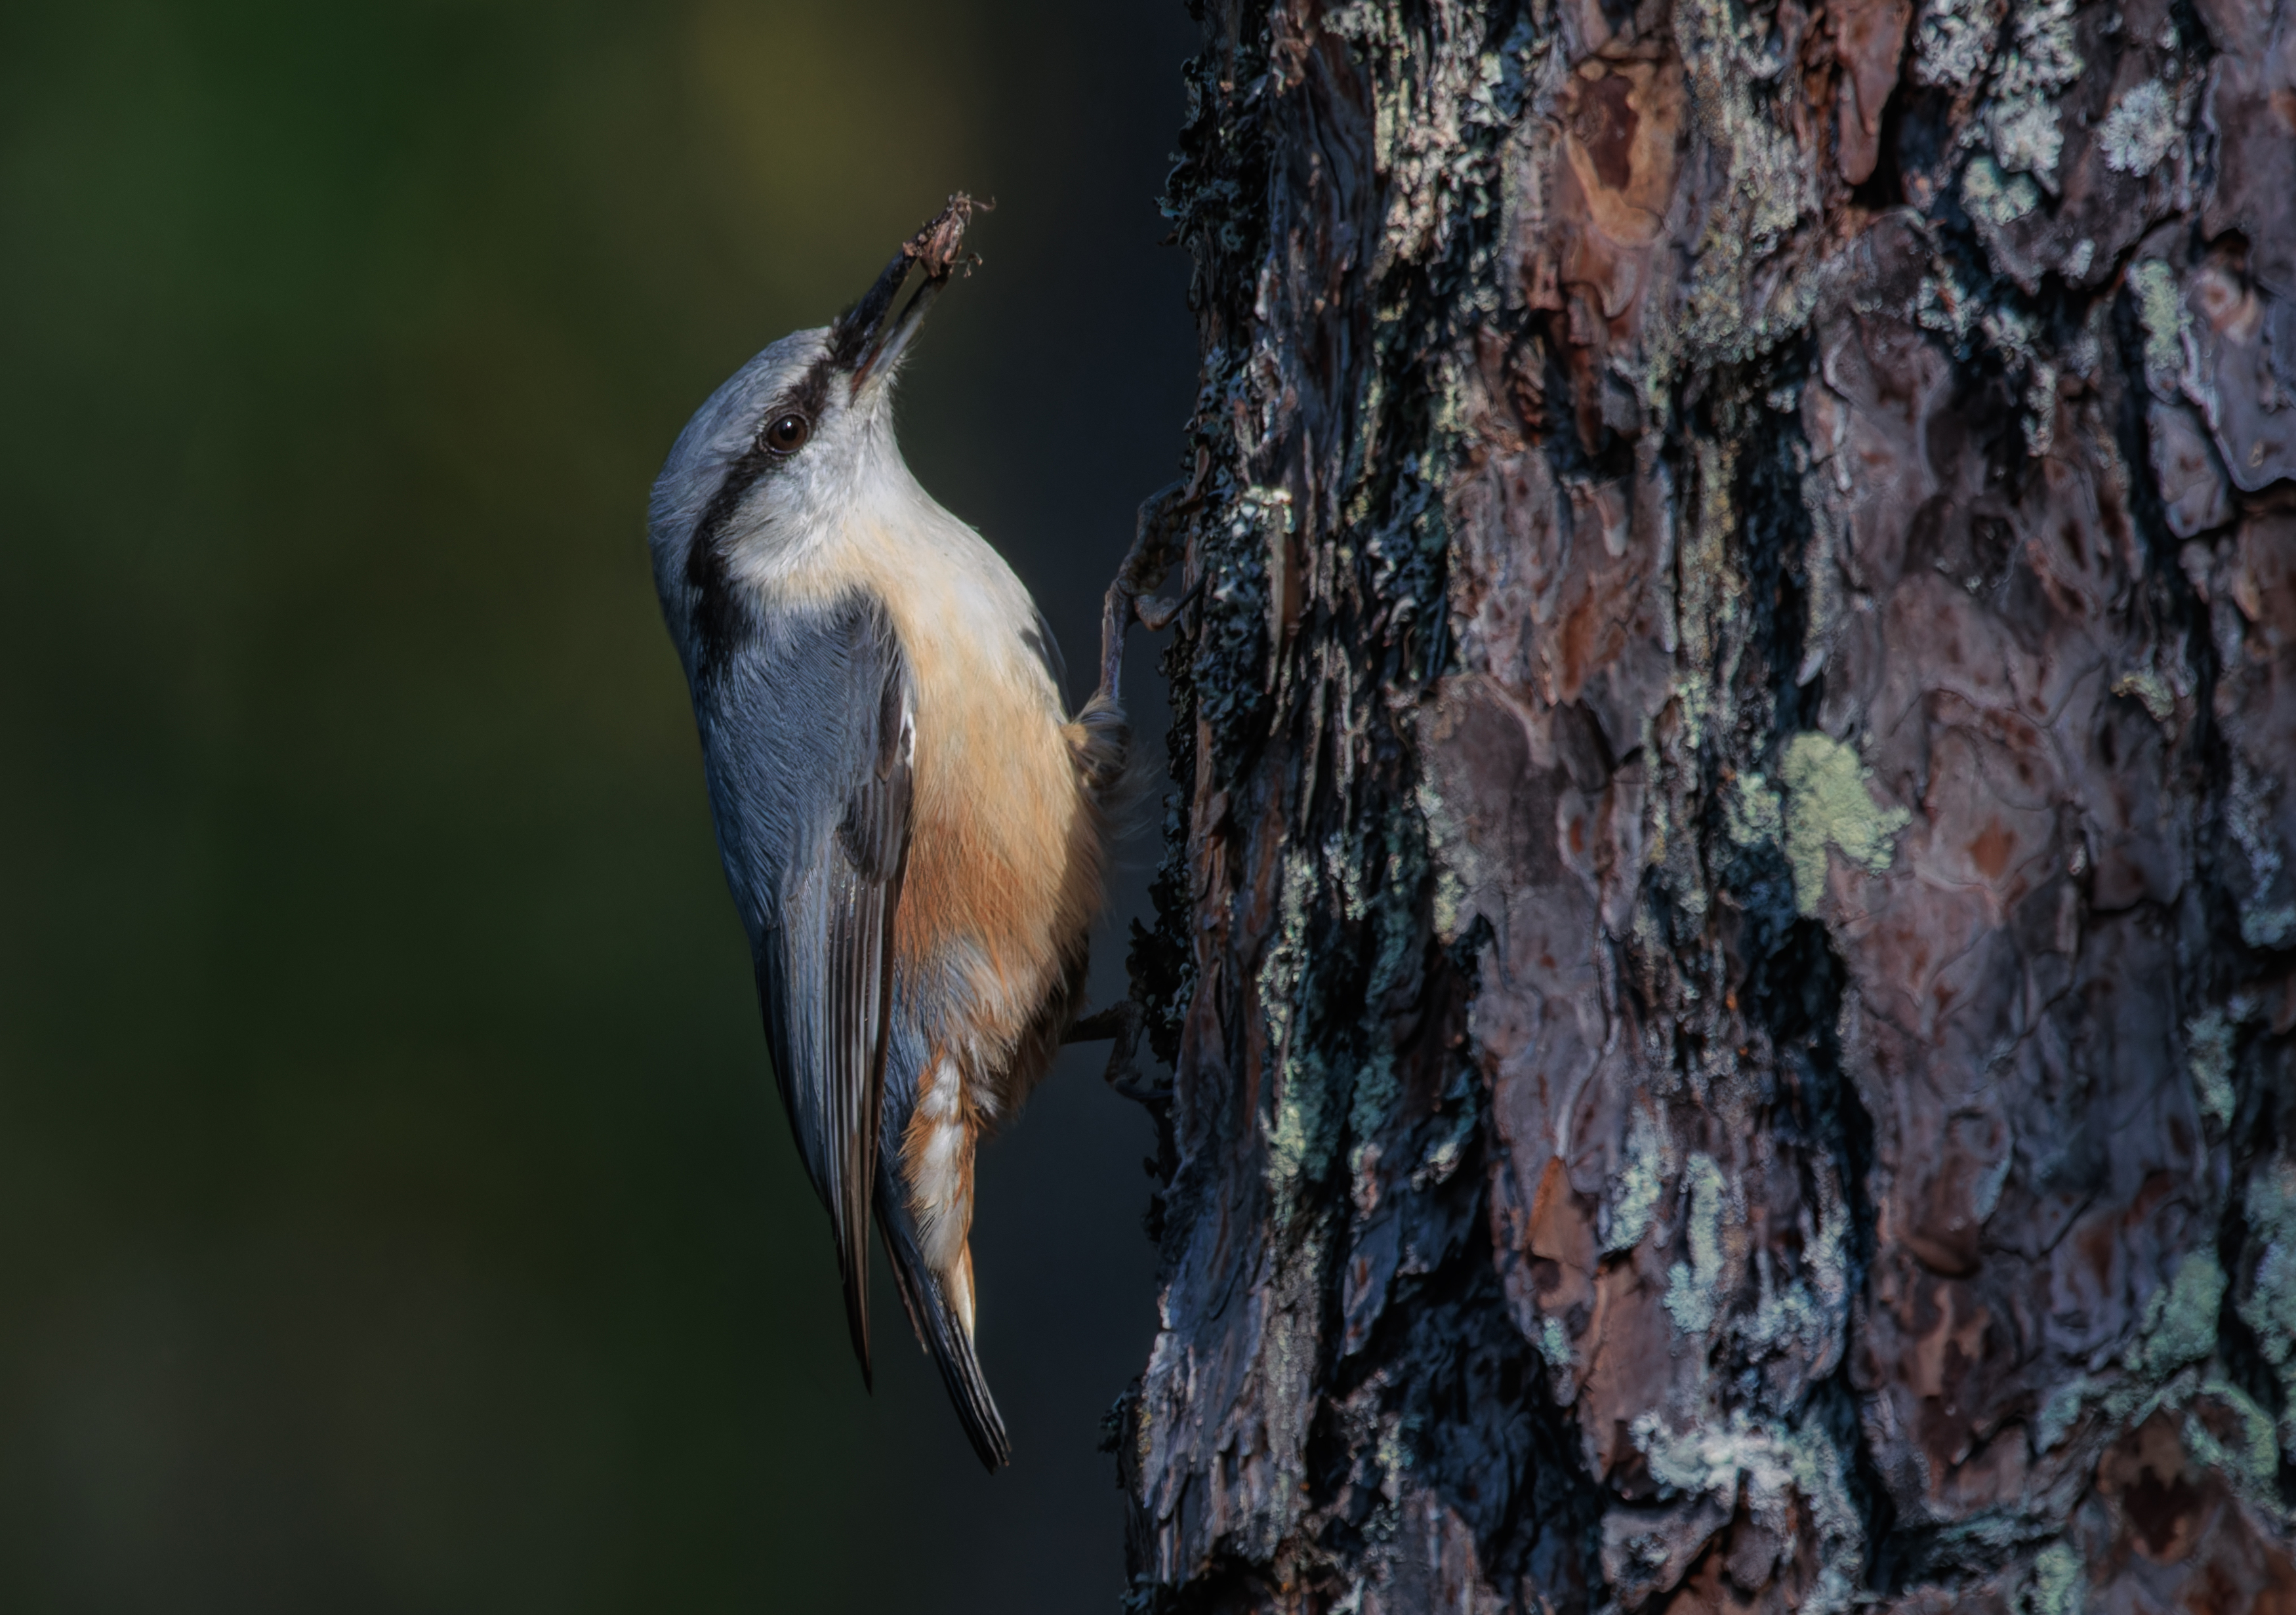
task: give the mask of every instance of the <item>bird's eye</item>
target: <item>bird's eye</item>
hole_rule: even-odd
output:
[[[804,415],[791,414],[777,418],[767,426],[763,435],[763,441],[769,449],[779,454],[792,454],[803,447],[809,438],[811,429],[809,421]]]

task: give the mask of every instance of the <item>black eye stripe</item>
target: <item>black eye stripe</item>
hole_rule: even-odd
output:
[[[765,443],[765,431],[785,415],[802,415],[808,422],[817,420],[826,398],[835,361],[832,355],[824,355],[788,392],[775,399],[762,413],[748,447],[728,464],[725,475],[705,507],[685,556],[685,582],[694,594],[693,614],[697,678],[705,681],[715,677],[734,644],[745,631],[749,610],[737,599],[718,541],[724,529],[756,482],[791,462],[791,454],[775,451]]]
[[[747,448],[728,465],[725,477],[706,507],[687,559],[690,578],[706,568],[705,553],[714,550],[719,534],[755,482],[788,458],[787,453],[777,453],[765,441],[765,432],[783,417],[799,415],[809,422],[816,419],[826,397],[834,357],[826,355],[816,363],[794,387],[761,411],[759,430]]]

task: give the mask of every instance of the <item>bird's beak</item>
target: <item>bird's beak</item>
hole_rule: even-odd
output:
[[[922,323],[924,313],[960,266],[969,271],[972,258],[960,250],[963,234],[975,209],[987,207],[961,193],[950,196],[948,205],[901,247],[865,296],[836,321],[832,332],[832,350],[839,364],[849,371],[851,394],[857,398],[873,379],[881,383],[894,373],[900,355]],[[922,268],[924,277],[905,304],[898,300],[914,269]]]

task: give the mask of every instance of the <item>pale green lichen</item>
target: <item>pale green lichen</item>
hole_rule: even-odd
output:
[[[2296,905],[2280,904],[2243,908],[2240,914],[2243,940],[2251,947],[2259,949],[2276,949],[2284,946],[2296,932]]]
[[[2236,1314],[2255,1335],[2259,1354],[2274,1368],[2284,1387],[2280,1444],[2296,1459],[2296,1160],[2283,1152],[2251,1177],[2243,1200],[2251,1244],[2262,1244],[2248,1295],[2236,1306]]]
[[[1815,915],[1825,891],[1828,847],[1874,873],[1886,873],[1894,857],[1896,835],[1911,821],[1907,810],[1874,802],[1867,775],[1855,750],[1816,731],[1795,734],[1786,748],[1780,770],[1785,791],[1784,823],[1786,854],[1792,871],[1797,907],[1803,915]]]
[[[1677,680],[1686,747],[1699,748],[1710,724],[1726,720],[1726,702],[1736,666],[1737,627],[1742,619],[1743,580],[1730,561],[1731,546],[1741,522],[1731,491],[1735,485],[1737,445],[1702,439],[1697,443],[1697,516],[1686,538],[1677,601],[1677,633],[1682,671]]]
[[[1301,986],[1311,949],[1311,901],[1319,888],[1316,861],[1307,850],[1295,848],[1286,853],[1281,884],[1279,923],[1261,972],[1259,996],[1279,1084],[1268,1138],[1267,1176],[1276,1201],[1275,1220],[1286,1224],[1301,1193],[1302,1180],[1319,1177],[1328,1166],[1335,1147],[1338,1121],[1326,1074],[1311,1038],[1293,1039]]]
[[[1712,1326],[1718,1303],[1717,1289],[1722,1270],[1721,1227],[1728,1188],[1713,1158],[1701,1152],[1691,1155],[1685,1174],[1689,1206],[1688,1221],[1689,1264],[1676,1262],[1669,1268],[1669,1286],[1663,1303],[1677,1329],[1686,1334],[1700,1334]]]
[[[2186,1255],[2169,1283],[2156,1290],[2148,1301],[2138,1336],[2123,1357],[2125,1368],[2155,1381],[2163,1381],[2184,1365],[2206,1359],[2214,1352],[2217,1341],[2217,1321],[2227,1280],[2214,1253],[2202,1250]]]
[[[1567,1369],[1572,1365],[1572,1352],[1569,1339],[1561,1323],[1554,1317],[1542,1318],[1541,1329],[1536,1345],[1543,1358],[1552,1366]]]
[[[2158,258],[2144,258],[2129,270],[2129,284],[2136,300],[2139,319],[2144,332],[2144,357],[2147,375],[2156,387],[2174,379],[2182,369],[2190,319],[2169,266]]]
[[[2177,103],[2168,90],[2158,79],[2148,79],[2131,89],[2112,108],[2104,121],[2099,139],[2109,168],[2116,172],[2143,176],[2154,171],[2183,136],[2177,121]]]
[[[2234,752],[2231,788],[2226,804],[2226,825],[2249,863],[2252,885],[2249,898],[2239,905],[2241,935],[2248,947],[2259,949],[2282,947],[2296,934],[2296,905],[2267,902],[2285,861],[2274,824],[2274,812],[2281,789],[2278,780],[2256,773],[2240,753]]]
[[[1671,1167],[1671,1152],[1652,1118],[1638,1107],[1631,1117],[1627,1142],[1627,1161],[1613,1181],[1608,1233],[1603,1243],[1606,1253],[1633,1248],[1649,1229]]]
[[[2084,1565],[2079,1552],[2062,1539],[2041,1550],[2036,1556],[2029,1592],[2029,1608],[2032,1615],[2079,1615],[2083,1607],[2085,1589]]]
[[[2112,686],[2113,694],[2137,700],[2156,724],[2169,726],[2175,717],[2176,707],[2174,693],[2166,680],[2151,668],[2141,668],[2121,675]]]
[[[2202,1112],[2222,1124],[2229,1124],[2236,1111],[2236,1097],[2230,1079],[2234,1067],[2234,1027],[2222,1010],[2212,1008],[2186,1021],[2187,1065]]]
[[[1732,841],[1749,848],[1781,840],[1784,832],[1783,799],[1760,773],[1750,771],[1737,775],[1733,791],[1724,798],[1726,831]]]
[[[1467,873],[1473,850],[1467,845],[1467,832],[1459,817],[1431,779],[1423,778],[1414,789],[1413,799],[1431,848],[1442,848],[1443,856],[1435,861],[1431,904],[1433,927],[1438,937],[1447,944],[1456,939],[1466,922],[1472,895]]]
[[[2033,1431],[2034,1452],[2046,1453],[2060,1444],[2079,1419],[2083,1402],[2097,1390],[2096,1383],[2086,1375],[2077,1375],[2054,1391],[2037,1416]]]
[[[2240,1424],[2240,1443],[2237,1452],[2226,1447],[2198,1415],[2187,1414],[2183,1431],[2183,1443],[2192,1457],[2234,1478],[2250,1495],[2267,1496],[2277,1473],[2278,1457],[2271,1417],[2240,1388],[2222,1378],[2213,1378],[2202,1386],[2201,1392],[2229,1409]]]
[[[2041,193],[2034,180],[2023,173],[2005,175],[1994,158],[1980,155],[1973,159],[1964,171],[1962,190],[1964,204],[1970,214],[1980,221],[1997,226],[2005,225],[2034,211],[2040,205]]]

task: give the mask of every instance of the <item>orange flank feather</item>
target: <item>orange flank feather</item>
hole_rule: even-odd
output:
[[[933,578],[925,569],[877,579],[908,659],[915,700],[914,808],[904,889],[894,931],[894,968],[899,979],[939,981],[939,990],[914,994],[910,1002],[937,1006],[939,1023],[926,1026],[933,1049],[903,1142],[903,1172],[928,1263],[940,1275],[968,1334],[973,1314],[969,1237],[975,1141],[985,1128],[1016,1111],[1047,1070],[1081,991],[1087,932],[1103,898],[1102,811],[1085,784],[1071,726],[1063,723],[1059,691],[1022,637],[1026,619],[990,646],[1004,654],[984,664],[978,634],[950,635],[951,594],[962,594],[965,579]]]
[[[905,888],[895,930],[895,970],[907,976],[947,971],[955,990],[943,998],[967,1023],[933,1029],[937,1040],[964,1066],[969,1099],[989,1118],[1010,1113],[1041,1076],[1053,1047],[1030,1048],[1048,1012],[1064,1018],[1089,927],[1102,900],[1101,813],[1086,791],[1050,680],[1014,632],[1004,666],[980,667],[942,636],[932,619],[915,620],[897,596],[890,601],[911,666],[916,697],[915,806]]]

